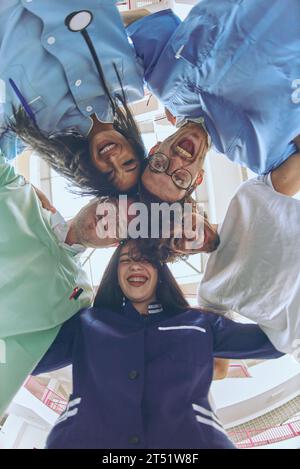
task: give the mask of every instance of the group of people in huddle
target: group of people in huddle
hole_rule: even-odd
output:
[[[288,353],[300,361],[300,248],[300,201],[293,197],[300,191],[300,2],[294,0],[232,0],[200,0],[182,22],[171,9],[169,1],[120,14],[115,0],[2,0],[0,7],[0,340],[5,346],[5,359],[0,360],[0,416],[4,413],[26,377],[73,365],[73,390],[66,409],[59,417],[47,439],[46,448],[234,448],[208,397],[211,383],[227,360],[250,358],[273,359]],[[258,175],[241,185],[230,203],[224,220],[218,225],[211,224],[206,215],[200,213],[192,194],[205,178],[204,166],[211,147]],[[14,158],[25,148],[29,148],[92,200],[67,222],[41,191],[16,172]],[[121,236],[120,227],[136,221],[132,209],[133,204],[190,206],[193,236],[177,235],[184,223],[184,216],[171,218],[168,237],[159,227],[159,236]],[[145,87],[163,104],[167,119],[177,130],[147,152],[129,104],[144,97]],[[198,307],[190,307],[167,264],[202,251],[210,254],[198,291]],[[86,248],[114,247],[114,252],[96,292],[91,285],[79,260]],[[119,217],[114,234],[104,228],[110,217]],[[249,323],[232,321],[230,311],[249,319]],[[127,195],[125,209],[119,201]]]

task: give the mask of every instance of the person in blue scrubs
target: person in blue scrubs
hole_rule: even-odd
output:
[[[138,69],[133,51],[128,41],[115,1],[75,0],[71,2],[56,0],[3,0],[0,4],[0,149],[12,159],[20,149],[15,135],[35,150],[56,170],[68,178],[87,193],[98,196],[130,192],[137,185],[141,172],[141,163],[145,155],[145,149],[138,129],[127,104],[143,97],[143,78]]]
[[[181,127],[175,134],[154,148],[142,178],[145,188],[160,199],[172,202],[183,198],[202,181],[204,158],[210,143],[218,151],[227,155],[231,160],[249,168],[257,174],[266,174],[279,166],[297,150],[293,141],[300,131],[300,2],[296,0],[220,0],[216,1],[202,0],[191,11],[182,23],[171,10],[162,11],[142,18],[128,25],[127,33],[133,42],[137,59],[142,68],[147,86],[166,108],[169,119]]]
[[[151,243],[142,245],[137,240],[125,242],[117,248],[105,272],[95,300],[94,307],[83,310],[65,323],[56,339],[35,370],[34,375],[73,364],[73,391],[65,411],[58,419],[47,440],[46,448],[131,448],[234,448],[220,421],[211,408],[208,397],[214,369],[214,357],[225,358],[276,358],[281,356],[257,325],[237,323],[218,315],[190,307],[166,264],[160,263],[158,252]]]
[[[169,201],[180,200],[202,182],[204,158],[210,143],[232,160],[247,166],[257,173],[264,174],[279,166],[295,151],[293,140],[300,132],[300,26],[299,22],[300,6],[298,0],[274,0],[270,9],[270,0],[221,0],[217,2],[201,0],[182,23],[169,9],[144,17],[129,25],[127,32],[133,43],[133,48],[128,42],[115,1],[76,0],[71,4],[54,0],[3,0],[0,7],[0,84],[3,113],[5,117],[20,117],[11,128],[48,160],[59,171],[94,193],[128,192],[135,186],[141,171],[140,164],[145,151],[127,106],[123,116],[119,105],[143,97],[143,81],[165,106],[171,119],[183,126],[172,138],[156,146],[142,177],[144,188],[161,199]],[[14,113],[13,108],[21,105],[22,113]],[[7,138],[2,135],[2,145],[7,144]]]

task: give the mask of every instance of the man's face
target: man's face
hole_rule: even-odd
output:
[[[208,253],[215,251],[218,247],[220,243],[220,239],[217,230],[217,226],[210,224],[206,216],[204,216],[197,212],[193,214],[190,229],[183,229],[183,236],[176,238],[176,227],[173,236],[171,239],[171,246],[174,251],[178,253],[189,255],[203,252]]]
[[[156,145],[150,152],[154,154],[158,152],[162,153],[169,158],[169,166],[166,172],[162,173],[151,170],[148,164],[142,175],[142,182],[147,191],[164,201],[169,202],[173,202],[181,200],[187,195],[187,190],[178,188],[174,182],[171,176],[174,172],[183,168],[191,174],[191,185],[196,186],[198,177],[203,175],[203,169],[204,159],[208,149],[208,137],[202,125],[190,121],[175,133],[162,142]]]
[[[119,224],[128,224],[128,209],[133,202],[134,201],[128,197],[126,207],[120,210],[120,207],[118,199],[113,197],[104,198],[95,199],[81,209],[72,222],[78,243],[82,244],[83,246],[97,248],[115,246],[119,242],[118,233]],[[110,230],[107,230],[107,226],[109,226]]]

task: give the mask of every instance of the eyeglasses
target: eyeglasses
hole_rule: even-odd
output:
[[[171,160],[168,156],[160,152],[158,152],[148,157],[149,168],[152,172],[159,173],[164,173],[171,177],[172,180],[176,187],[182,190],[189,190],[192,184],[193,177],[191,173],[187,169],[183,168],[176,169],[174,172],[170,173],[167,172],[169,168]]]

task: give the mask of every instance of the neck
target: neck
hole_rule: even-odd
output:
[[[132,9],[134,10],[126,11],[122,12],[121,15],[123,22],[124,26],[126,27],[138,20],[150,14],[146,9]]]
[[[146,315],[148,314],[148,310],[149,304],[150,304],[156,301],[156,297],[154,297],[149,300],[142,302],[134,303],[133,301],[132,304],[137,311],[142,315]]]
[[[90,131],[89,135],[89,139],[91,139],[94,135],[99,133],[99,132],[107,130],[111,130],[114,128],[112,123],[105,123],[98,120],[95,114],[94,113],[91,117],[93,122],[93,125]]]

